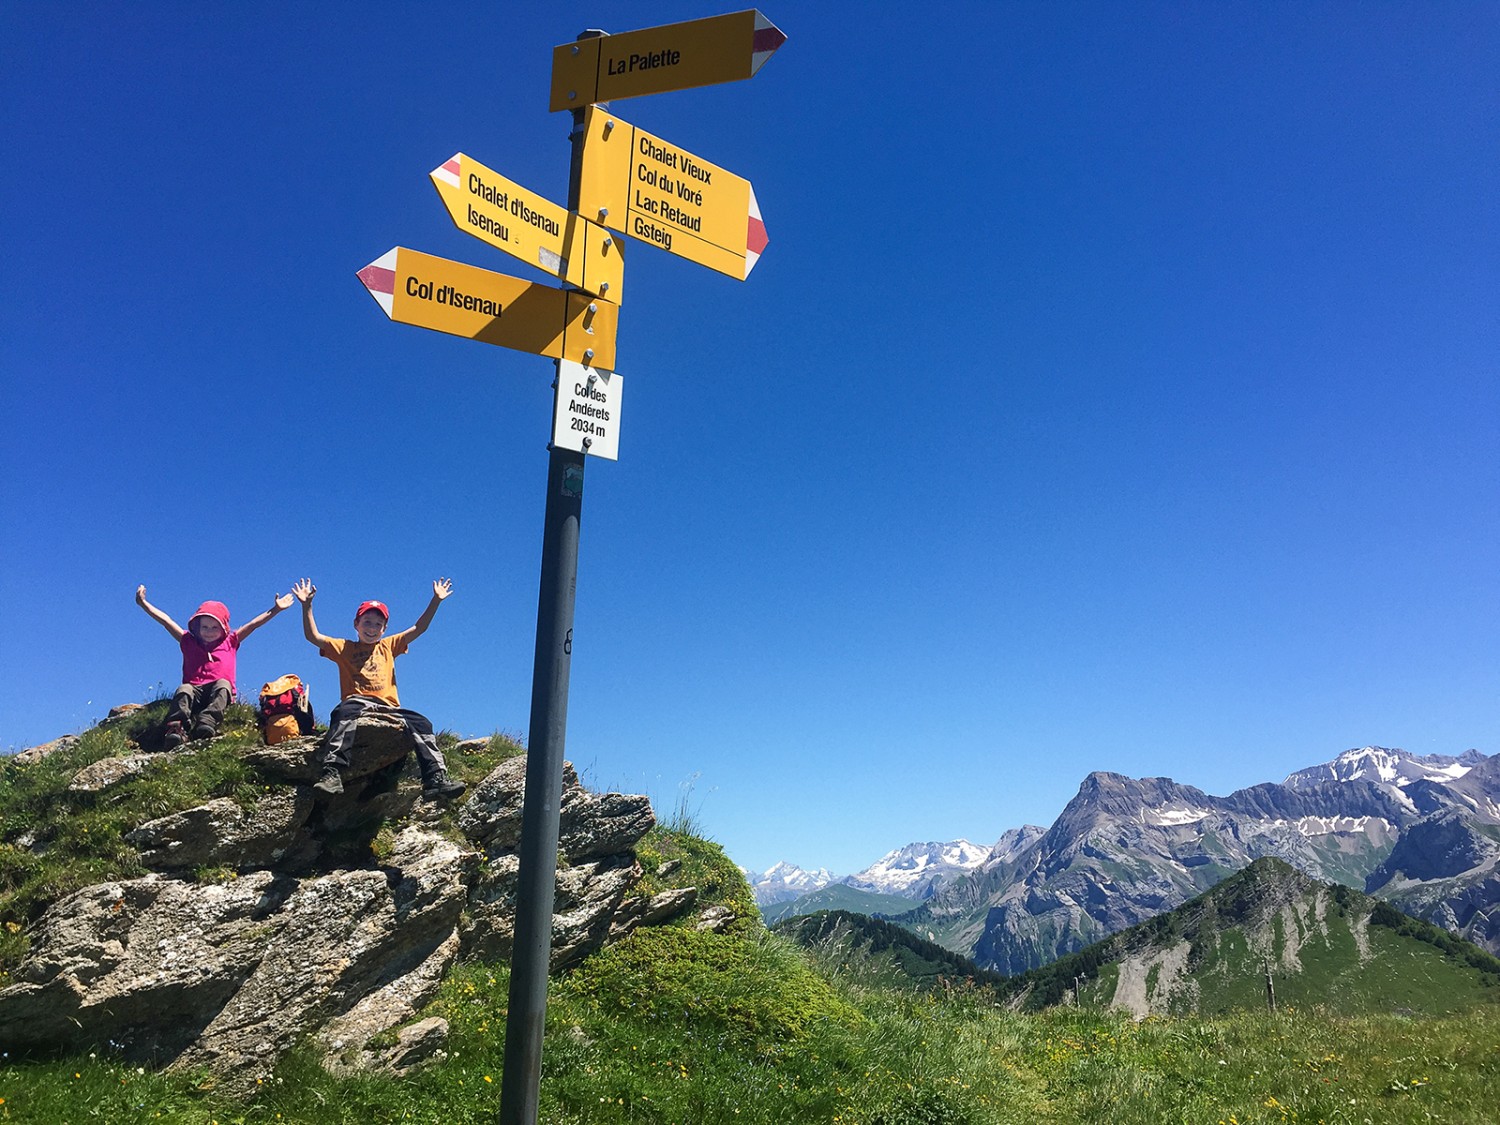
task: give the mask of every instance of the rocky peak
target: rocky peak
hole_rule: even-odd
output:
[[[1367,746],[1344,751],[1330,762],[1298,770],[1288,776],[1282,784],[1298,789],[1327,782],[1368,781],[1374,783],[1404,787],[1418,780],[1436,781],[1442,783],[1456,781],[1486,757],[1472,748],[1459,758],[1438,754],[1419,756],[1401,749]]]
[[[913,843],[892,851],[863,871],[845,878],[842,882],[857,889],[918,899],[929,897],[937,886],[976,869],[989,857],[991,851],[961,839],[956,841]]]
[[[813,871],[807,871],[792,863],[780,861],[761,874],[746,873],[756,900],[760,906],[768,906],[794,899],[827,886],[833,882],[833,877],[827,869],[819,868]]]
[[[252,805],[224,798],[140,824],[127,836],[149,874],[83,888],[54,902],[33,927],[31,950],[0,994],[0,1042],[19,1049],[81,1048],[112,1040],[126,1056],[178,1068],[205,1067],[230,1087],[250,1089],[287,1047],[309,1036],[323,1045],[331,1068],[400,1067],[442,1048],[442,1020],[411,1023],[457,958],[506,958],[512,942],[525,756],[505,760],[450,812],[425,799],[410,772],[406,737],[376,716],[360,720],[343,794],[329,799],[312,790],[320,754],[312,737],[241,752],[265,783]],[[647,797],[588,792],[567,765],[561,806],[563,867],[558,874],[552,945],[553,968],[575,963],[606,942],[692,907],[697,891],[683,887],[648,900],[631,894],[642,874],[633,849],[655,821]],[[168,754],[103,759],[75,774],[74,792],[101,795],[162,763]],[[221,872],[206,883],[196,873]]]

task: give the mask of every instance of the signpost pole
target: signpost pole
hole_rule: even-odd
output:
[[[560,823],[560,808],[585,455],[549,445],[549,462],[519,868],[499,1125],[533,1125],[537,1124]],[[573,111],[572,150],[568,209],[577,211],[583,139],[583,108]],[[585,31],[578,39],[599,38],[604,32]]]

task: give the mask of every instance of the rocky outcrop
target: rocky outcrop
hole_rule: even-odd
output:
[[[126,837],[150,874],[86,887],[52,904],[35,928],[30,953],[0,994],[0,1040],[11,1049],[76,1049],[109,1043],[124,1056],[174,1068],[206,1068],[229,1088],[251,1089],[289,1047],[308,1040],[322,1046],[330,1069],[404,1071],[442,1053],[447,1024],[418,1017],[457,958],[503,959],[510,953],[525,772],[524,755],[501,763],[447,818],[443,807],[425,800],[409,768],[405,738],[378,718],[362,720],[343,794],[329,799],[310,788],[318,773],[316,739],[300,739],[243,753],[266,782],[253,803],[223,798],[137,825]],[[696,890],[630,897],[642,874],[633,849],[655,822],[647,797],[588,792],[569,765],[564,772],[559,868],[553,925],[553,965],[568,966],[640,925],[667,920],[695,905]],[[79,772],[87,792],[103,792],[150,768],[160,754],[111,759]]]

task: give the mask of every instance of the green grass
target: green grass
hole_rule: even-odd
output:
[[[826,978],[818,961],[764,931],[712,936],[677,927],[640,933],[552,984],[540,1116],[550,1125],[668,1122],[838,1123],[845,1125],[1003,1125],[1042,1122],[1137,1125],[1185,1122],[1233,1125],[1489,1123],[1500,1100],[1500,1010],[1491,1008],[1450,1019],[1342,1018],[1319,1012],[1256,1013],[1201,1020],[1151,1019],[1140,1022],[1072,1008],[1027,1015],[998,1010],[978,991],[917,995]],[[46,1062],[0,1061],[0,1121],[243,1123],[488,1125],[498,1112],[508,978],[504,967],[466,965],[453,972],[430,1010],[450,1020],[449,1058],[408,1079],[331,1079],[306,1052],[289,1057],[249,1102],[224,1098],[201,1076],[152,1074],[104,1056]]]
[[[1487,1123],[1500,1103],[1500,1005],[1452,1017],[1344,1016],[1295,1007],[1198,1019],[1130,1019],[1089,1009],[1059,1008],[1028,1015],[998,1006],[987,988],[960,987],[921,992],[887,985],[884,974],[852,972],[832,950],[805,950],[750,921],[722,934],[698,933],[689,919],[637,933],[551,982],[539,1119],[551,1125],[634,1123],[835,1123],[839,1125],[1028,1125],[1051,1122],[1120,1125],[1203,1122],[1213,1125]],[[304,1125],[381,1125],[399,1122],[489,1125],[498,1115],[509,979],[506,966],[474,963],[457,966],[423,1015],[441,1015],[451,1025],[447,1058],[408,1078],[334,1079],[304,1050],[288,1057],[250,1100],[229,1099],[202,1075],[157,1075],[97,1053],[88,1057],[47,1061],[0,1058],[0,1122],[171,1121],[190,1125],[295,1122]],[[661,889],[703,876],[723,880],[711,901],[737,901],[749,892],[717,844],[659,829],[646,839],[642,855],[682,861],[670,875],[649,875]]]
[[[1290,985],[1278,980],[1279,1011],[1133,1021],[1113,1013],[1064,1007],[1031,1014],[1009,1011],[986,988],[893,988],[883,973],[851,971],[831,949],[806,951],[760,926],[748,885],[720,847],[696,834],[686,815],[650,832],[637,851],[646,876],[637,894],[698,885],[702,904],[728,904],[742,919],[723,934],[697,932],[692,914],[668,926],[640,931],[551,982],[540,1116],[549,1125],[610,1125],[614,1123],[908,1125],[1159,1125],[1170,1122],[1236,1125],[1400,1125],[1493,1123],[1500,1100],[1500,1004],[1448,1016],[1348,1015],[1300,1004]],[[158,1074],[113,1056],[108,1045],[72,1058],[28,1059],[0,1052],[0,1123],[170,1122],[185,1125],[395,1125],[490,1125],[498,1114],[509,981],[506,966],[472,963],[455,967],[424,1015],[442,1015],[451,1025],[446,1057],[409,1078],[333,1078],[306,1048],[290,1053],[251,1098],[231,1097],[204,1074]],[[135,860],[120,836],[130,825],[210,796],[248,797],[259,782],[243,773],[232,750],[255,736],[242,725],[212,746],[176,756],[103,795],[67,795],[62,790],[76,769],[107,754],[130,752],[130,741],[154,721],[148,716],[89,732],[77,747],[26,771],[0,765],[0,916],[17,927],[0,933],[12,958],[24,950],[25,930],[53,889],[134,871]],[[473,783],[519,747],[499,735],[475,753],[451,753],[450,770]],[[1448,985],[1393,961],[1382,966],[1391,996],[1433,994]],[[1400,917],[1368,931],[1377,955],[1399,937]],[[1324,955],[1304,942],[1304,965]]]

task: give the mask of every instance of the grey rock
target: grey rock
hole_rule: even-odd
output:
[[[701,932],[722,933],[728,929],[731,924],[737,920],[737,915],[727,907],[720,905],[712,905],[701,911],[695,929]]]
[[[594,795],[582,787],[571,764],[564,763],[559,820],[559,853],[569,861],[605,857],[631,848],[656,822],[648,798],[611,793]],[[492,857],[512,852],[519,846],[524,799],[526,759],[525,755],[502,762],[472,793],[458,816],[459,827]]]
[[[227,867],[236,869],[273,868],[297,847],[298,835],[311,814],[314,803],[307,789],[290,791],[277,789],[248,811],[231,798],[217,799],[202,806],[145,823],[126,834],[125,840],[140,851],[142,863],[155,870],[180,870],[204,867]]]
[[[72,749],[79,741],[79,735],[65,735],[34,747],[27,748],[20,751],[12,758],[13,762],[20,765],[32,765],[55,753]]]
[[[637,897],[624,899],[615,912],[609,936],[609,941],[617,941],[642,926],[660,925],[682,914],[698,900],[699,892],[697,887],[684,887],[661,892],[649,898]]]
[[[277,912],[278,928],[267,936],[257,963],[223,1007],[216,1012],[193,1043],[173,1060],[172,1070],[210,1069],[230,1086],[250,1090],[256,1078],[268,1073],[285,1047],[424,965],[454,934],[467,895],[462,881],[465,854],[448,840],[412,828],[402,834],[402,845],[386,869],[342,871],[302,881]]]
[[[103,758],[81,769],[75,774],[68,787],[70,791],[95,793],[102,792],[149,769],[165,759],[161,754],[136,754],[118,758]]]
[[[127,1058],[216,1074],[224,1090],[249,1093],[290,1045],[310,1039],[325,1050],[329,1068],[344,1073],[370,1068],[401,1074],[443,1051],[446,1023],[418,1018],[457,957],[507,957],[514,933],[514,902],[526,759],[511,758],[477,786],[468,800],[444,807],[422,800],[405,733],[376,716],[360,721],[343,795],[328,799],[311,790],[319,771],[320,740],[310,737],[244,752],[267,783],[253,805],[224,798],[137,825],[126,837],[156,874],[86,888],[53,903],[33,929],[30,953],[0,996],[0,1041],[21,1049],[77,1049],[112,1040]],[[553,966],[571,965],[644,922],[684,909],[690,897],[655,898],[644,908],[624,904],[642,874],[633,849],[655,820],[646,797],[587,792],[567,765],[561,803],[562,830],[553,927]],[[101,792],[167,758],[144,754],[106,760],[73,780],[80,791]],[[189,874],[208,867],[241,872],[223,883],[199,884]],[[437,831],[450,815],[471,845],[460,844]]]
[[[157,1063],[172,1058],[194,1041],[257,965],[266,942],[283,928],[280,907],[296,885],[266,872],[259,872],[223,885],[199,886],[157,875],[85,888],[61,900],[46,912],[33,936],[32,953],[15,972],[15,983],[0,991],[0,1041],[21,1048],[80,1048],[108,1040],[121,1044],[127,1056]]]
[[[449,1032],[448,1022],[440,1017],[428,1017],[400,1029],[394,1046],[382,1050],[364,1052],[363,1069],[403,1076],[431,1062],[439,1061],[446,1057],[445,1047]]]

